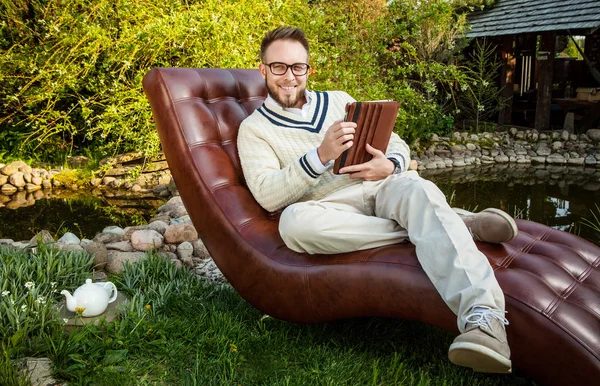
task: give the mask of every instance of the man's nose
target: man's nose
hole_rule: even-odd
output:
[[[282,75],[286,80],[293,80],[295,79],[295,75],[293,74],[292,69],[293,68],[289,67],[285,70],[287,71]]]

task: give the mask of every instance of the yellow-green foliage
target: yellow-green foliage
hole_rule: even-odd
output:
[[[270,0],[259,2],[211,0],[199,1],[171,0],[48,0],[35,2],[21,1],[0,4],[0,81],[3,85],[0,96],[3,107],[0,119],[3,139],[20,143],[25,137],[27,146],[48,152],[72,152],[74,147],[91,145],[109,150],[141,150],[149,154],[157,153],[159,145],[147,101],[141,89],[141,81],[144,74],[153,67],[257,67],[258,46],[265,31],[279,25],[311,20],[309,7],[306,1],[280,1]]]
[[[79,185],[83,185],[88,179],[88,178],[83,170],[75,169],[66,169],[55,175],[54,175],[53,179],[57,181],[66,186]]]
[[[464,17],[455,14],[455,5],[478,4],[479,0],[454,1],[432,0],[426,2],[414,0],[396,1],[386,5],[386,0],[266,0],[258,2],[229,0],[2,0],[0,7],[0,153],[58,161],[73,153],[92,152],[98,157],[118,152],[141,151],[148,155],[157,154],[160,146],[148,103],[141,86],[142,77],[153,67],[190,67],[257,68],[260,42],[265,32],[277,26],[290,25],[302,27],[310,38],[313,73],[309,85],[312,89],[343,89],[358,99],[394,98],[403,103],[399,123],[400,133],[414,139],[431,131],[449,130],[453,121],[445,104],[455,99],[451,88],[460,74],[453,61],[459,51],[454,41],[464,27]]]

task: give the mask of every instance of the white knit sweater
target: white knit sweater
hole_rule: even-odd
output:
[[[285,111],[278,105],[265,103],[244,120],[240,125],[237,143],[242,168],[248,187],[259,204],[268,211],[276,211],[298,201],[318,200],[344,187],[362,182],[358,180],[352,180],[346,175],[335,175],[331,167],[322,174],[316,172],[317,168],[306,155],[320,145],[329,127],[336,121],[344,117],[346,104],[355,101],[347,93],[339,91],[330,92],[311,92],[311,101],[309,113],[304,117]],[[403,171],[407,169],[410,159],[408,145],[394,133],[391,137],[386,154],[399,160]]]

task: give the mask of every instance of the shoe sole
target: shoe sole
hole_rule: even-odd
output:
[[[500,354],[484,346],[467,342],[462,342],[458,343],[453,343],[450,347],[448,355],[450,361],[457,365],[472,368],[475,372],[488,373],[502,373],[506,374],[512,372],[512,365],[511,360],[506,358]]]
[[[512,233],[509,239],[501,242],[509,242],[517,236],[518,230],[516,223],[512,217],[505,212],[499,209],[493,208],[488,208],[481,211],[482,212],[488,212],[493,213],[499,215],[508,222],[511,228]],[[457,208],[452,208],[457,214],[465,216],[471,216],[477,213],[467,211],[463,209]]]

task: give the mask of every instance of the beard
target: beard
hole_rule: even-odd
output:
[[[298,84],[296,88],[296,93],[291,95],[287,95],[283,98],[279,96],[279,85],[275,84],[271,85],[266,78],[265,83],[269,94],[274,100],[282,106],[286,108],[292,108],[296,106],[302,99],[305,95],[305,87],[302,87]]]

